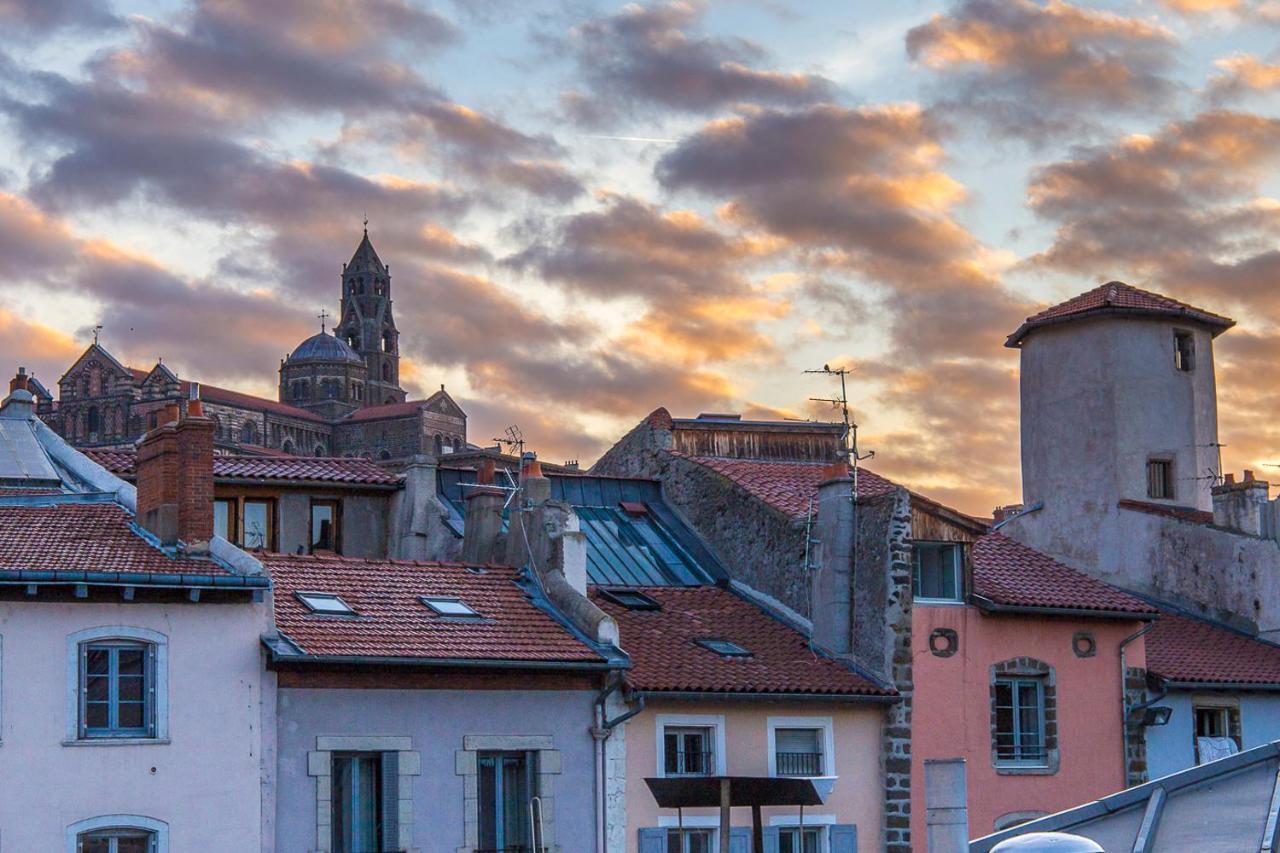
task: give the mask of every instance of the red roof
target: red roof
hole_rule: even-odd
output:
[[[1118,281],[1112,281],[1030,316],[1006,341],[1006,346],[1015,347],[1036,327],[1103,314],[1126,313],[1151,316],[1169,316],[1213,326],[1215,335],[1235,325],[1231,319],[1190,305],[1160,294],[1140,289]]]
[[[325,418],[307,410],[276,401],[203,383],[197,382],[200,399],[211,402],[219,402],[239,407],[273,412],[285,416],[321,422],[327,422]],[[150,375],[151,371],[134,368],[127,368],[139,383]],[[187,380],[180,380],[180,387],[183,397],[189,396],[192,382]]]
[[[1132,510],[1145,513],[1164,516],[1193,523],[1206,524],[1212,523],[1214,519],[1213,513],[1190,507],[1173,506],[1128,499],[1121,499],[1118,503],[1119,508]]]
[[[0,571],[38,571],[220,575],[233,574],[214,561],[187,557],[172,557],[151,544],[131,528],[133,516],[117,503],[65,503],[40,506],[0,504]]]
[[[1156,613],[1156,609],[1141,599],[1065,565],[1044,554],[999,533],[990,533],[977,539],[972,547],[973,593],[997,604],[1016,607],[1066,609],[1144,615]]]
[[[216,479],[235,479],[294,480],[365,485],[400,485],[401,477],[365,458],[276,456],[268,457],[241,455],[214,455],[213,470]],[[132,450],[108,449],[85,449],[84,454],[116,475],[131,476],[135,474],[136,453]]]
[[[816,502],[818,484],[822,482],[828,465],[821,462],[788,462],[696,456],[692,456],[669,450],[671,454],[704,466],[726,477],[760,500],[792,517],[804,517],[809,513],[811,497]],[[874,497],[892,492],[898,486],[890,481],[864,468],[859,468],[858,477],[860,497]]]
[[[348,422],[414,416],[418,414],[427,401],[423,400],[417,400],[360,408],[343,419]]]
[[[1171,681],[1213,684],[1280,684],[1280,647],[1270,644],[1215,623],[1162,609],[1153,629],[1145,638],[1147,668]]]
[[[488,567],[478,574],[460,564],[412,562],[298,555],[265,554],[262,558],[273,580],[276,623],[283,634],[308,655],[468,660],[598,662],[604,659],[534,603],[517,583],[518,571],[505,567]],[[315,615],[295,597],[298,592],[337,593],[358,614],[354,617]],[[481,619],[460,619],[438,616],[418,599],[425,595],[457,597],[480,614]]]
[[[627,678],[635,688],[645,691],[733,693],[746,694],[892,695],[890,691],[838,662],[813,651],[805,636],[732,591],[716,587],[646,587],[638,589],[661,604],[660,610],[631,610],[610,600],[594,588],[590,597],[618,622],[623,647],[634,665]],[[700,639],[729,640],[751,653],[749,657],[726,657],[696,643]]]

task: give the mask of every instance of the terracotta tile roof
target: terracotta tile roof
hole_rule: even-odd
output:
[[[1118,281],[1112,281],[1030,316],[1006,341],[1006,346],[1015,347],[1035,328],[1060,322],[1107,313],[1131,312],[1136,314],[1169,316],[1213,326],[1216,334],[1233,326],[1233,320],[1153,292],[1140,289]]]
[[[308,655],[355,656],[460,660],[600,662],[604,659],[536,605],[517,583],[518,571],[505,567],[488,567],[479,575],[462,565],[295,555],[267,554],[262,557],[273,580],[276,621],[280,631]],[[356,617],[314,615],[295,596],[296,592],[336,593],[358,613]],[[484,619],[452,619],[436,615],[418,599],[424,595],[457,596]]]
[[[1142,615],[1155,614],[1157,609],[1141,599],[1065,565],[1044,554],[999,533],[990,533],[977,539],[972,547],[973,593],[999,605],[1034,608],[1056,608]]]
[[[365,458],[228,455],[215,455],[213,465],[215,479],[249,479],[310,481],[362,485],[400,485],[401,477]],[[105,450],[85,449],[84,454],[114,474],[132,477],[135,473],[136,453],[131,450]]]
[[[216,403],[220,402],[234,406],[271,412],[285,416],[320,422],[328,422],[324,418],[310,411],[272,400],[200,382],[197,382],[200,399]],[[151,371],[134,368],[127,368],[137,382],[141,382],[149,376]],[[190,380],[180,380],[181,394],[185,397],[189,396],[192,384]]]
[[[823,481],[827,464],[819,462],[785,462],[698,456],[692,456],[669,450],[671,454],[704,466],[726,477],[760,500],[792,517],[804,517],[808,514],[810,498],[816,498],[818,484]],[[897,485],[865,468],[859,468],[859,492],[861,497],[873,497],[892,492]]]
[[[1152,631],[1145,636],[1147,668],[1168,680],[1183,682],[1231,684],[1280,684],[1280,647],[1257,639],[1212,622],[1162,609]]]
[[[414,416],[420,412],[422,407],[427,401],[423,400],[401,402],[367,407],[359,409],[342,419],[347,422]]]
[[[37,571],[222,575],[233,574],[214,561],[187,557],[171,557],[151,544],[131,528],[132,515],[118,504],[65,502],[51,505],[33,506],[0,503],[0,571],[32,570]]]
[[[638,587],[661,605],[661,610],[628,610],[593,589],[590,597],[618,622],[623,650],[630,656],[633,667],[627,679],[642,691],[748,693],[891,696],[891,692],[840,663],[811,651],[805,636],[733,592],[719,587]],[[698,644],[694,641],[708,638],[728,640],[751,652],[750,657],[725,657]]]
[[[1121,499],[1118,503],[1119,508],[1174,518],[1183,521],[1202,524],[1209,524],[1213,522],[1214,517],[1212,512],[1186,507],[1164,505],[1129,499]]]
[[[58,488],[32,487],[0,487],[0,496],[48,495],[62,494],[62,490]]]

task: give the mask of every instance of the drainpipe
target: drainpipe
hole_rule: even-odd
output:
[[[636,706],[613,720],[608,720],[606,704],[609,696],[622,686],[624,680],[617,676],[598,696],[596,702],[595,724],[591,731],[594,741],[597,800],[596,805],[597,853],[607,853],[607,761],[605,747],[615,728],[641,712],[645,706],[644,695],[638,696]]]
[[[1122,733],[1122,780],[1124,789],[1129,787],[1128,758],[1128,748],[1129,740],[1128,727],[1127,678],[1126,649],[1127,645],[1148,633],[1155,627],[1155,623],[1151,622],[1141,629],[1122,640],[1119,646],[1120,674],[1120,693]]]

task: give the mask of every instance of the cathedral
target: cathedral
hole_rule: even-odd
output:
[[[198,398],[216,425],[215,445],[221,452],[269,455],[360,456],[383,461],[400,461],[419,454],[441,455],[466,448],[466,415],[443,388],[422,400],[408,400],[399,378],[399,335],[392,312],[391,275],[372,245],[367,230],[350,261],[342,267],[340,308],[332,334],[323,325],[320,332],[300,343],[279,365],[278,400],[269,400],[180,377],[161,362],[146,370],[125,366],[96,339],[58,381],[58,400],[34,378],[31,384],[41,418],[74,446],[103,448],[129,446],[157,423],[166,406]]]

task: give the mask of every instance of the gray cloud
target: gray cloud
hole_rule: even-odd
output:
[[[24,35],[45,35],[60,29],[98,30],[111,29],[122,25],[119,17],[114,14],[108,0],[0,0],[0,39],[11,39]]]

